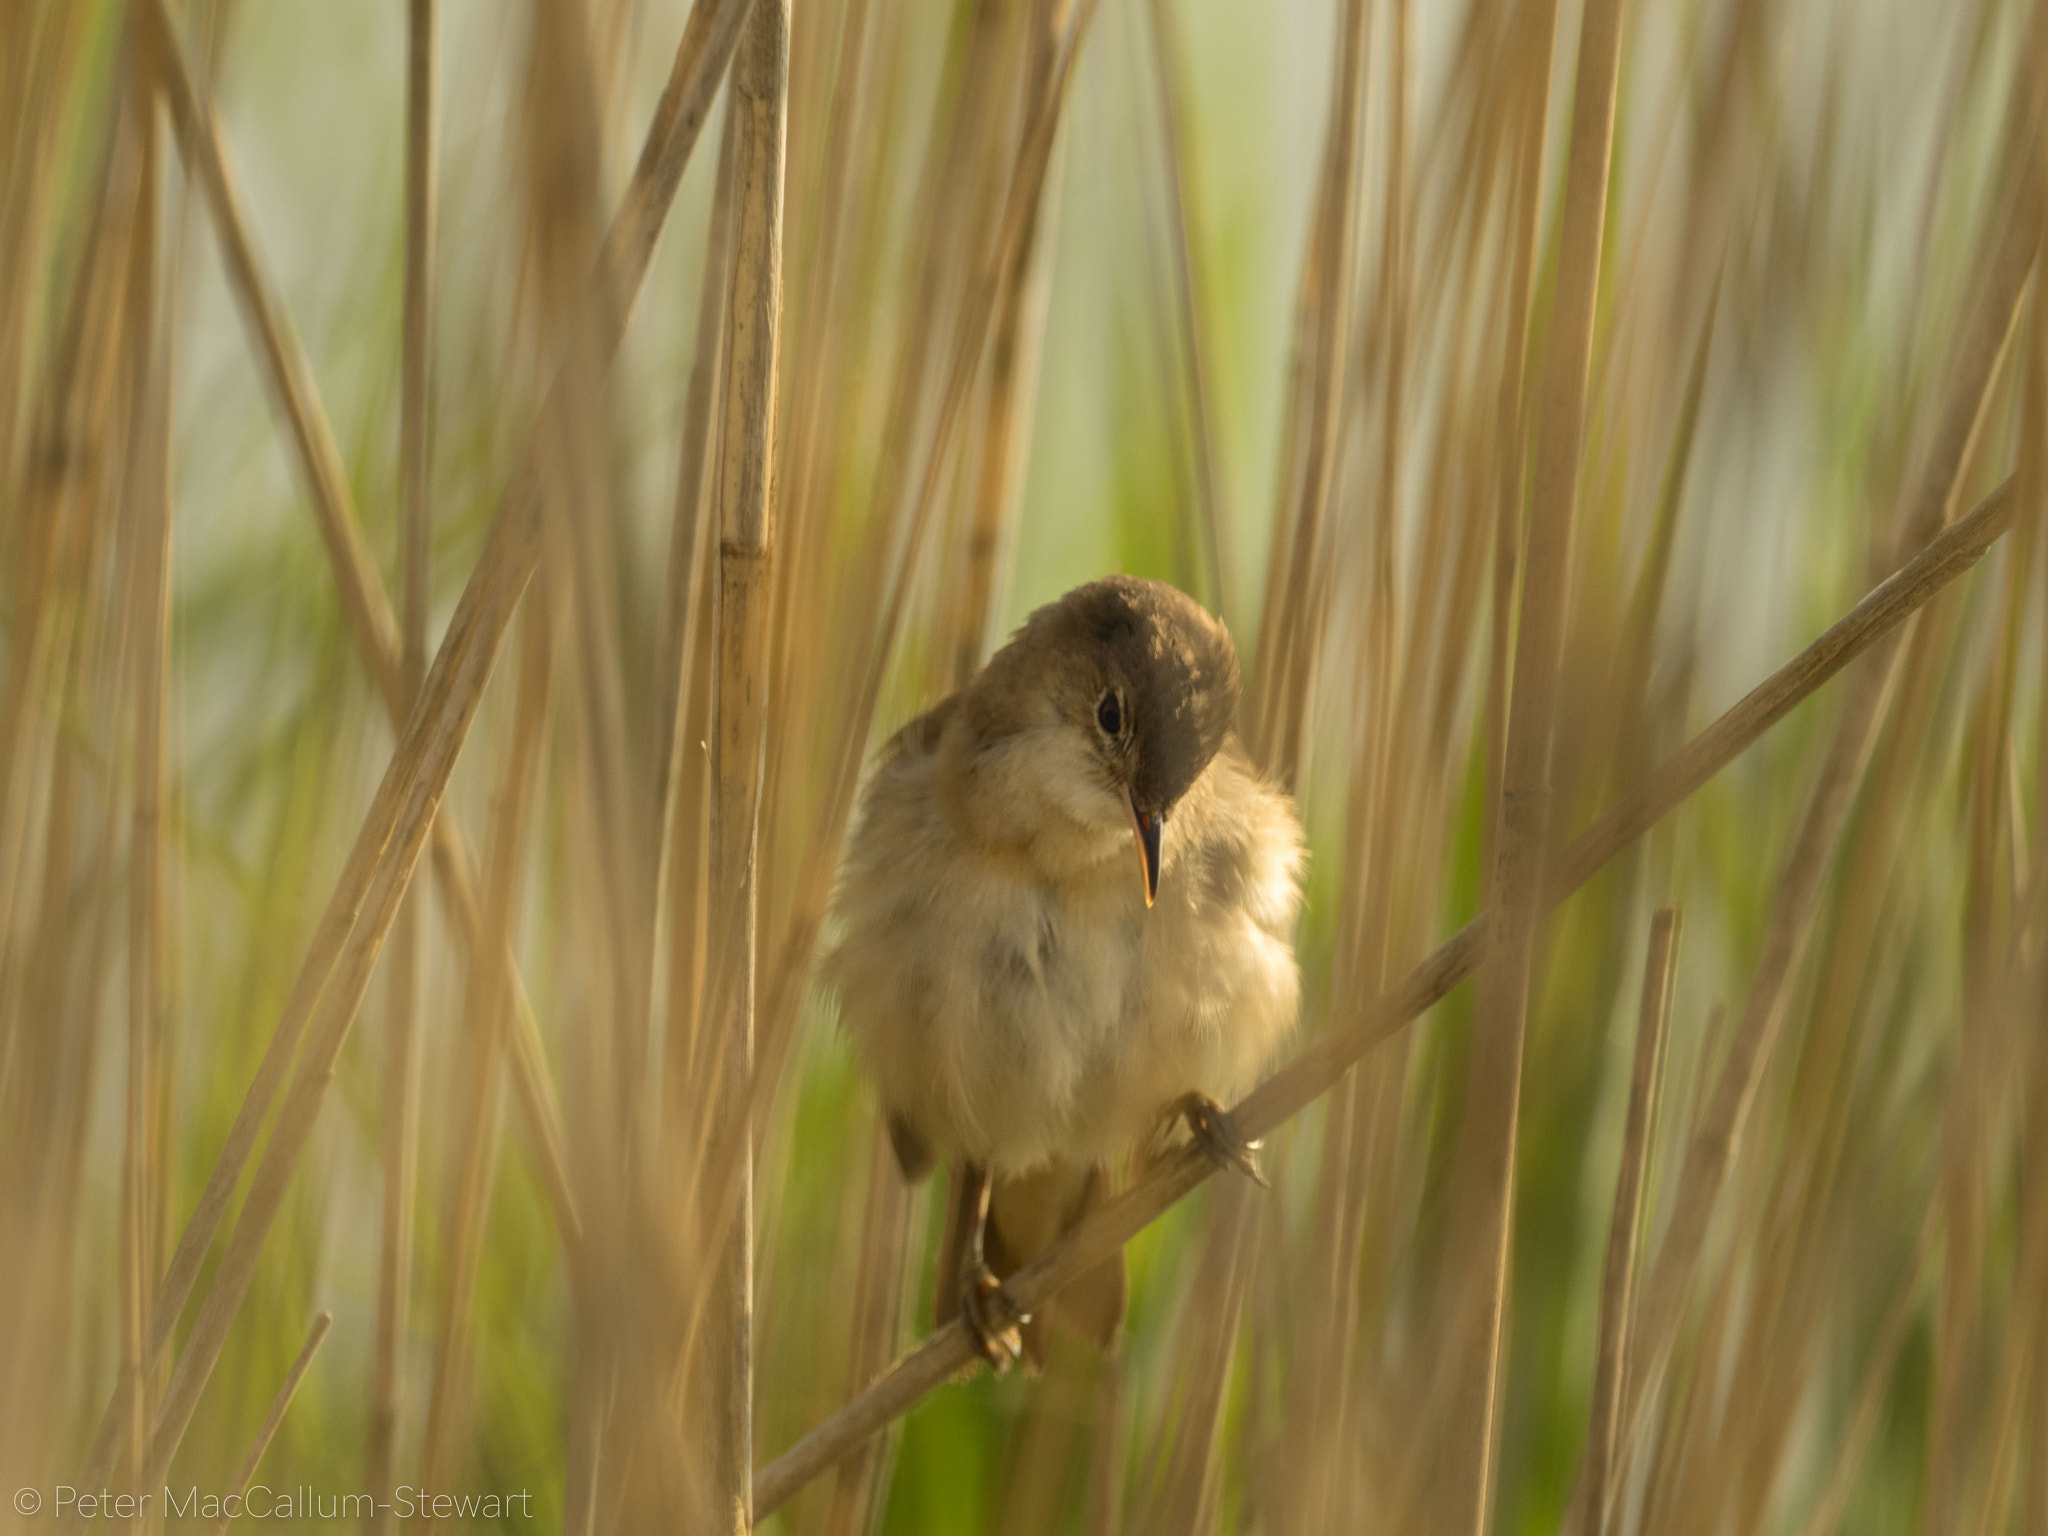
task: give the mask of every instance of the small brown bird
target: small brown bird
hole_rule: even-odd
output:
[[[1300,989],[1291,937],[1300,901],[1301,835],[1289,796],[1261,779],[1233,732],[1240,678],[1229,633],[1190,598],[1166,584],[1116,575],[1081,587],[1036,612],[968,685],[896,733],[866,785],[832,904],[839,937],[825,964],[847,1028],[875,1085],[903,1174],[916,1181],[944,1154],[956,1173],[936,1304],[940,1322],[961,1312],[984,1355],[1000,1369],[1023,1352],[1042,1360],[1043,1323],[1018,1315],[999,1285],[1102,1200],[1116,1162],[1182,1122],[1216,1160],[1258,1176],[1253,1152],[1222,1107],[1253,1085],[1294,1021]],[[1121,1254],[1061,1293],[1059,1315],[1107,1349],[1124,1313]]]

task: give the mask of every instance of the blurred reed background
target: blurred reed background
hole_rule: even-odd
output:
[[[7,1],[0,31],[0,1491],[42,1490],[10,1529],[52,1530],[56,1486],[519,1492],[506,1529],[730,1529],[751,1456],[766,1528],[791,1532],[2048,1531],[2048,831],[2042,539],[2048,309],[2035,300],[2048,9],[2027,0],[1739,0],[1731,5],[1381,0],[794,0],[745,0]],[[1312,842],[1300,1066],[1254,1101],[1275,1189],[1214,1183],[1137,1233],[1127,1343],[1109,1365],[1062,1346],[1044,1373],[902,1390],[884,1434],[773,1463],[925,1332],[938,1202],[902,1184],[809,962],[866,750],[952,688],[1030,607],[1111,568],[1175,580],[1226,616],[1247,659],[1246,740],[1299,795]],[[1744,714],[1739,699],[1937,538],[1932,552]],[[1185,1168],[1112,1211],[1118,1237],[1195,1180]],[[956,1331],[913,1358],[932,1377],[962,1359]]]

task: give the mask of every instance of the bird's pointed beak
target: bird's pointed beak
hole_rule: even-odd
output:
[[[1149,909],[1155,903],[1159,879],[1161,823],[1157,817],[1138,809],[1133,798],[1126,794],[1131,811],[1135,842],[1142,864],[1146,904]]]

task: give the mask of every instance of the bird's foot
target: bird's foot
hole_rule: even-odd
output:
[[[1018,1310],[986,1263],[976,1263],[963,1273],[960,1300],[960,1316],[976,1349],[998,1376],[1021,1357],[1023,1348],[1022,1326],[1029,1318]]]
[[[1186,1121],[1195,1143],[1210,1160],[1220,1168],[1239,1172],[1265,1187],[1270,1187],[1260,1167],[1258,1156],[1263,1142],[1244,1137],[1233,1116],[1214,1100],[1202,1093],[1190,1093],[1181,1100],[1177,1108]]]

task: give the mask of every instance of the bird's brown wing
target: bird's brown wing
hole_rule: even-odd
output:
[[[903,1116],[891,1114],[886,1117],[886,1126],[894,1154],[905,1181],[912,1184],[922,1181],[930,1171],[934,1160],[930,1148],[915,1127]]]

